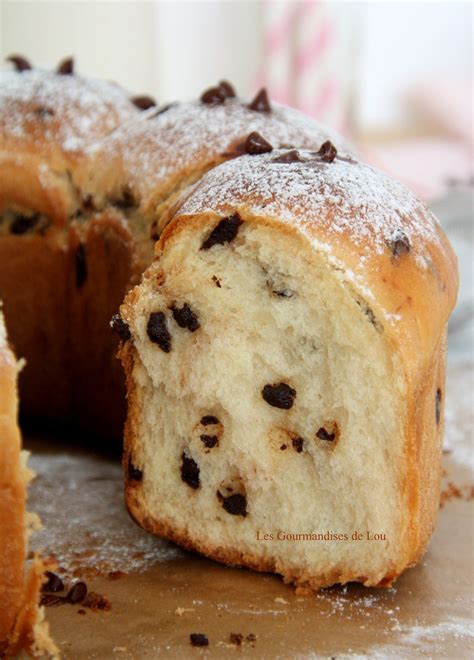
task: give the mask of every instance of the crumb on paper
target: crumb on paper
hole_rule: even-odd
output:
[[[186,612],[193,612],[196,610],[193,608],[191,608],[177,607],[175,611],[175,615],[180,616],[181,616]]]
[[[275,603],[286,604],[288,604],[288,601],[285,599],[281,597],[276,597],[274,600]]]
[[[117,646],[113,648],[113,652],[125,652],[127,651],[127,647],[119,646]]]

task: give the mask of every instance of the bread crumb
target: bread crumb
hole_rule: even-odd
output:
[[[177,607],[175,611],[175,615],[180,616],[181,616],[186,612],[192,612],[196,611],[192,608]]]
[[[288,604],[288,601],[281,597],[276,597],[274,600],[274,602],[282,604]]]

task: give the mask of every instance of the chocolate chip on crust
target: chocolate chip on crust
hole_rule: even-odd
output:
[[[60,62],[56,70],[56,73],[62,75],[72,75],[74,72],[74,61],[72,57],[69,57]]]
[[[249,134],[245,142],[245,152],[250,155],[257,155],[271,152],[273,149],[272,145],[265,139],[262,135],[255,131]]]
[[[192,488],[195,489],[199,488],[200,484],[200,470],[198,465],[193,459],[186,456],[183,451],[181,458],[181,478],[183,482],[184,482]]]
[[[190,634],[190,641],[191,645],[198,647],[208,646],[209,645],[209,641],[206,635],[201,633],[194,633]]]
[[[299,437],[292,439],[292,445],[295,450],[297,453],[301,453],[303,450],[303,446],[304,442],[303,438]]]
[[[206,415],[201,418],[200,423],[205,426],[219,424],[219,422],[218,418],[212,415]]]
[[[87,279],[87,266],[86,251],[85,246],[80,242],[76,249],[75,254],[75,263],[76,281],[76,285],[78,289],[82,288],[85,283]]]
[[[158,345],[165,353],[169,353],[171,350],[171,336],[168,330],[165,314],[162,312],[154,312],[150,314],[147,326],[147,333],[150,340]]]
[[[173,305],[171,309],[173,316],[178,325],[182,328],[187,328],[191,332],[195,332],[200,326],[197,316],[186,302],[183,307],[179,308]]]
[[[398,257],[410,251],[410,242],[408,237],[402,230],[397,230],[392,237],[389,242],[389,246],[391,250],[394,257]]]
[[[122,318],[119,313],[112,316],[110,324],[113,330],[115,331],[122,341],[127,341],[131,339],[131,333],[128,325]]]
[[[218,86],[224,94],[225,94],[226,98],[235,98],[236,94],[234,88],[228,81],[224,80],[223,80],[221,81],[220,81]]]
[[[142,110],[146,110],[157,105],[156,101],[152,97],[143,95],[144,96],[140,96],[132,97],[131,101],[138,109]]]
[[[34,228],[38,224],[40,217],[40,213],[35,214],[30,216],[20,214],[16,214],[14,219],[10,225],[10,233],[17,235],[21,235],[26,233]]]
[[[287,164],[285,163],[303,162],[300,156],[298,150],[292,149],[276,157],[270,162],[275,163],[280,163]]]
[[[248,106],[252,110],[260,112],[271,113],[271,108],[267,92],[265,88],[262,88]]]
[[[334,441],[336,434],[335,432],[328,432],[324,427],[320,427],[316,433],[316,436],[321,440],[327,441],[330,442]]]
[[[225,92],[221,87],[218,86],[207,89],[201,96],[200,99],[203,104],[212,105],[220,105],[224,103],[227,98]]]
[[[206,448],[214,448],[217,444],[218,446],[218,436],[214,435],[201,434],[200,439],[203,443]]]
[[[436,392],[435,403],[435,413],[436,423],[438,426],[441,420],[441,409],[442,397],[442,393],[441,389],[438,388]]]
[[[238,214],[237,213],[222,219],[212,231],[208,237],[201,246],[200,250],[208,250],[215,245],[220,245],[231,242],[237,235],[240,226],[243,222]]]
[[[333,144],[327,139],[322,145],[318,153],[320,157],[321,161],[329,163],[333,162],[337,154],[337,150]]]
[[[139,469],[134,466],[130,458],[129,458],[127,470],[129,479],[132,481],[136,481],[138,482],[142,481],[143,477],[143,472]]]
[[[223,507],[229,514],[234,515],[239,515],[245,517],[247,514],[247,500],[245,495],[239,493],[235,493],[228,496],[224,496],[217,490],[217,497],[221,502]]]
[[[268,384],[263,387],[262,394],[263,399],[271,406],[283,409],[290,409],[293,405],[296,394],[296,390],[292,388],[284,382],[277,384]]]
[[[6,58],[6,62],[7,61],[11,62],[14,66],[17,72],[21,72],[33,69],[30,63],[25,57],[17,55],[11,55]]]

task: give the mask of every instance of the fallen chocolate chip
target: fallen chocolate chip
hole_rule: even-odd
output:
[[[186,456],[183,451],[181,458],[181,478],[183,482],[184,482],[192,488],[195,489],[199,488],[200,484],[200,470],[198,465],[193,459]]]
[[[301,453],[303,450],[303,446],[304,442],[303,438],[299,437],[292,439],[292,445],[295,450],[297,453]]]
[[[265,153],[271,152],[273,149],[272,145],[259,134],[259,133],[255,131],[249,134],[245,142],[245,153],[252,155],[257,155]]]
[[[122,318],[119,314],[114,314],[112,318],[110,324],[113,330],[115,331],[122,341],[127,341],[131,339],[131,333],[128,325]]]
[[[224,103],[226,99],[226,94],[224,90],[220,87],[213,87],[208,89],[201,95],[200,100],[202,103],[210,105],[220,105]]]
[[[285,163],[303,162],[297,150],[292,149],[271,160],[272,163]]]
[[[218,424],[219,422],[218,418],[212,415],[206,415],[201,418],[200,423],[205,426]]]
[[[230,637],[229,638],[231,643],[237,646],[241,646],[243,639],[243,635],[240,633],[230,633]]]
[[[186,302],[181,309],[173,305],[171,309],[173,316],[178,325],[182,328],[187,328],[191,332],[195,332],[200,326],[197,315],[192,311],[189,305]]]
[[[47,107],[42,106],[38,106],[33,110],[33,114],[38,117],[42,119],[53,116],[55,112],[51,109]]]
[[[333,162],[337,154],[337,151],[334,145],[327,139],[322,145],[318,153],[322,161],[329,163]]]
[[[290,409],[293,405],[296,394],[296,390],[292,388],[284,382],[277,384],[266,384],[262,390],[262,397],[271,406],[283,409]]]
[[[69,602],[73,604],[83,601],[87,594],[87,587],[85,583],[80,581],[74,584],[70,589],[66,597]]]
[[[271,112],[271,108],[267,92],[265,88],[262,88],[257,94],[250,104],[248,105],[249,109],[260,112],[264,112],[268,113]]]
[[[64,590],[64,585],[62,580],[57,575],[50,571],[46,571],[45,575],[47,578],[47,582],[42,585],[42,592],[51,592],[53,593]]]
[[[52,594],[43,594],[40,599],[40,606],[51,607],[57,606],[62,604],[66,604],[68,601],[65,596],[60,596]]]
[[[154,312],[150,314],[147,326],[147,332],[148,336],[152,342],[157,344],[165,353],[169,353],[171,349],[171,336],[168,330],[165,314],[162,312]]]
[[[319,439],[330,442],[334,441],[335,437],[336,437],[336,433],[330,433],[325,429],[326,428],[320,427],[316,433],[316,435]]]
[[[10,233],[16,235],[20,235],[24,234],[34,228],[38,224],[40,217],[38,213],[31,216],[26,216],[21,214],[17,214],[12,222],[10,226]]]
[[[201,436],[200,434],[200,439],[203,443],[206,448],[211,448],[215,447],[218,443],[218,437],[215,435],[210,435],[202,434]]]
[[[246,505],[247,507],[247,500],[245,496],[241,494],[236,493],[229,496],[225,497],[218,491],[217,492],[218,499],[222,502],[223,507],[230,515],[239,515],[245,517],[247,514]]]
[[[209,641],[206,635],[205,634],[197,633],[193,633],[191,634],[190,635],[190,641],[191,645],[199,647],[205,646],[209,646]]]
[[[441,412],[442,394],[441,389],[438,388],[436,392],[435,405],[435,413],[436,423],[438,426],[441,420]]]
[[[255,634],[251,633],[246,636],[246,640],[250,642],[255,642],[257,638]]]
[[[240,226],[243,222],[237,213],[221,220],[201,246],[200,250],[207,250],[215,245],[219,245],[231,242],[237,235]]]
[[[408,253],[410,250],[410,242],[408,237],[405,233],[398,229],[388,243],[394,257],[398,257],[405,253]]]
[[[72,75],[74,72],[74,61],[72,56],[61,61],[56,70],[56,73],[60,75]]]
[[[87,268],[86,251],[84,246],[81,242],[77,247],[75,253],[75,261],[76,283],[77,288],[81,288],[85,283],[87,279]]]
[[[11,62],[14,66],[17,72],[21,72],[33,69],[30,63],[27,59],[22,56],[15,55],[11,55],[6,58],[6,62],[7,61]]]
[[[146,110],[157,105],[156,101],[152,97],[143,95],[145,96],[138,96],[131,98],[131,102],[138,108],[141,110]]]
[[[143,477],[143,472],[139,469],[134,466],[130,458],[129,457],[127,472],[128,470],[128,476],[130,480],[140,482],[138,481],[142,481]]]

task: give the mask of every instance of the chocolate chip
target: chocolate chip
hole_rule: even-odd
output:
[[[43,594],[40,599],[40,606],[51,607],[57,606],[59,605],[66,604],[68,601],[66,597],[52,594]]]
[[[134,466],[130,458],[129,457],[127,472],[128,470],[128,476],[130,480],[139,482],[142,481],[143,477],[143,472],[139,469]]]
[[[271,160],[272,163],[286,163],[303,162],[297,150],[292,149]]]
[[[243,639],[243,635],[240,633],[230,633],[230,637],[229,638],[231,643],[237,646],[241,646]]]
[[[241,494],[237,493],[233,494],[229,496],[225,497],[218,491],[217,492],[218,499],[222,502],[223,507],[230,515],[239,515],[245,517],[247,514],[246,505],[247,507],[247,500],[245,496]]]
[[[206,448],[212,448],[218,445],[218,437],[214,435],[208,435],[202,434],[201,436],[200,434],[200,439],[203,443]]]
[[[262,390],[262,397],[271,406],[283,409],[290,409],[293,405],[296,395],[296,391],[284,382],[277,384],[266,384]]]
[[[202,103],[210,105],[220,105],[224,103],[227,97],[225,91],[220,87],[213,87],[208,89],[201,95],[200,99]]]
[[[213,281],[216,286],[216,287],[221,288],[221,283],[219,279],[214,275],[213,274],[212,279]]]
[[[33,229],[38,223],[40,218],[40,214],[38,213],[30,216],[26,216],[21,214],[16,214],[15,218],[12,222],[9,229],[11,234],[17,235],[21,235]]]
[[[50,571],[46,571],[45,574],[47,578],[47,582],[42,585],[42,592],[51,592],[55,593],[64,589],[64,585],[62,580],[57,575]]]
[[[69,602],[73,604],[83,601],[87,594],[87,587],[85,583],[80,581],[74,584],[70,589],[66,597]]]
[[[131,102],[138,108],[141,110],[146,110],[157,105],[156,101],[152,97],[148,96],[138,96],[131,98]]]
[[[188,485],[192,488],[195,489],[199,488],[200,484],[200,470],[198,465],[193,459],[186,456],[183,451],[181,458],[181,479]]]
[[[74,72],[74,61],[72,57],[69,57],[60,62],[55,72],[60,75],[72,75]]]
[[[248,107],[250,109],[255,111],[268,113],[271,112],[271,108],[266,89],[262,88],[257,94]]]
[[[81,242],[77,247],[75,253],[75,261],[76,281],[76,285],[79,290],[85,283],[87,279],[87,268],[86,251],[84,246]]]
[[[320,427],[316,433],[316,436],[321,440],[331,442],[335,440],[336,434],[335,432],[331,433],[330,433],[325,429],[326,428]]]
[[[162,312],[154,312],[150,314],[147,326],[147,332],[148,336],[152,342],[157,344],[165,353],[169,353],[171,349],[171,336],[168,330],[165,314]]]
[[[287,449],[287,445],[285,444],[284,444],[280,446],[280,450],[285,450]]]
[[[237,213],[221,220],[201,246],[201,250],[207,250],[215,245],[219,245],[231,242],[237,235],[240,226],[243,222]]]
[[[126,210],[135,206],[136,206],[136,201],[133,195],[129,189],[126,188],[122,190],[121,196],[117,199],[113,200],[112,204],[121,209]]]
[[[255,642],[257,638],[255,634],[251,633],[246,636],[246,640],[250,642]]]
[[[271,152],[273,149],[272,145],[259,134],[259,133],[255,131],[249,134],[245,142],[245,153],[252,155],[257,155],[265,153]]]
[[[438,426],[441,420],[441,412],[442,394],[441,389],[438,388],[436,392],[435,405],[435,413],[436,423]]]
[[[226,98],[235,98],[236,94],[234,89],[232,85],[227,81],[223,80],[222,82],[221,80],[218,86],[224,94],[225,94]]]
[[[122,341],[127,341],[131,339],[131,333],[128,325],[122,318],[119,314],[114,314],[112,318],[110,324],[113,330],[115,331]]]
[[[87,212],[91,212],[95,210],[95,205],[92,197],[90,194],[86,194],[83,198],[81,203],[82,209],[83,211]]]
[[[405,233],[400,230],[397,230],[389,242],[389,246],[391,250],[394,257],[398,257],[405,253],[408,253],[410,250],[410,242],[408,237]]]
[[[212,415],[206,415],[201,418],[200,423],[205,426],[219,424],[219,422],[218,418]]]
[[[289,299],[294,297],[296,295],[295,292],[290,289],[284,289],[280,290],[272,290],[272,293],[279,297],[285,298]]]
[[[190,634],[190,641],[191,645],[198,647],[207,646],[209,645],[209,641],[206,635],[201,633],[194,633]]]
[[[299,437],[292,439],[292,445],[295,450],[297,453],[301,453],[303,450],[303,446],[304,442],[303,438]]]
[[[322,161],[329,163],[333,162],[337,154],[337,151],[334,145],[327,139],[322,145],[318,153]]]
[[[192,311],[189,305],[186,302],[181,309],[173,305],[171,308],[173,316],[177,324],[182,328],[187,328],[191,332],[195,332],[200,326],[197,315]]]
[[[54,115],[54,111],[51,109],[47,107],[42,106],[38,106],[33,110],[33,114],[38,117],[42,119],[44,119],[50,117]]]
[[[15,55],[11,55],[6,58],[6,61],[12,62],[17,72],[21,72],[32,69],[30,62],[25,58],[21,56]]]

